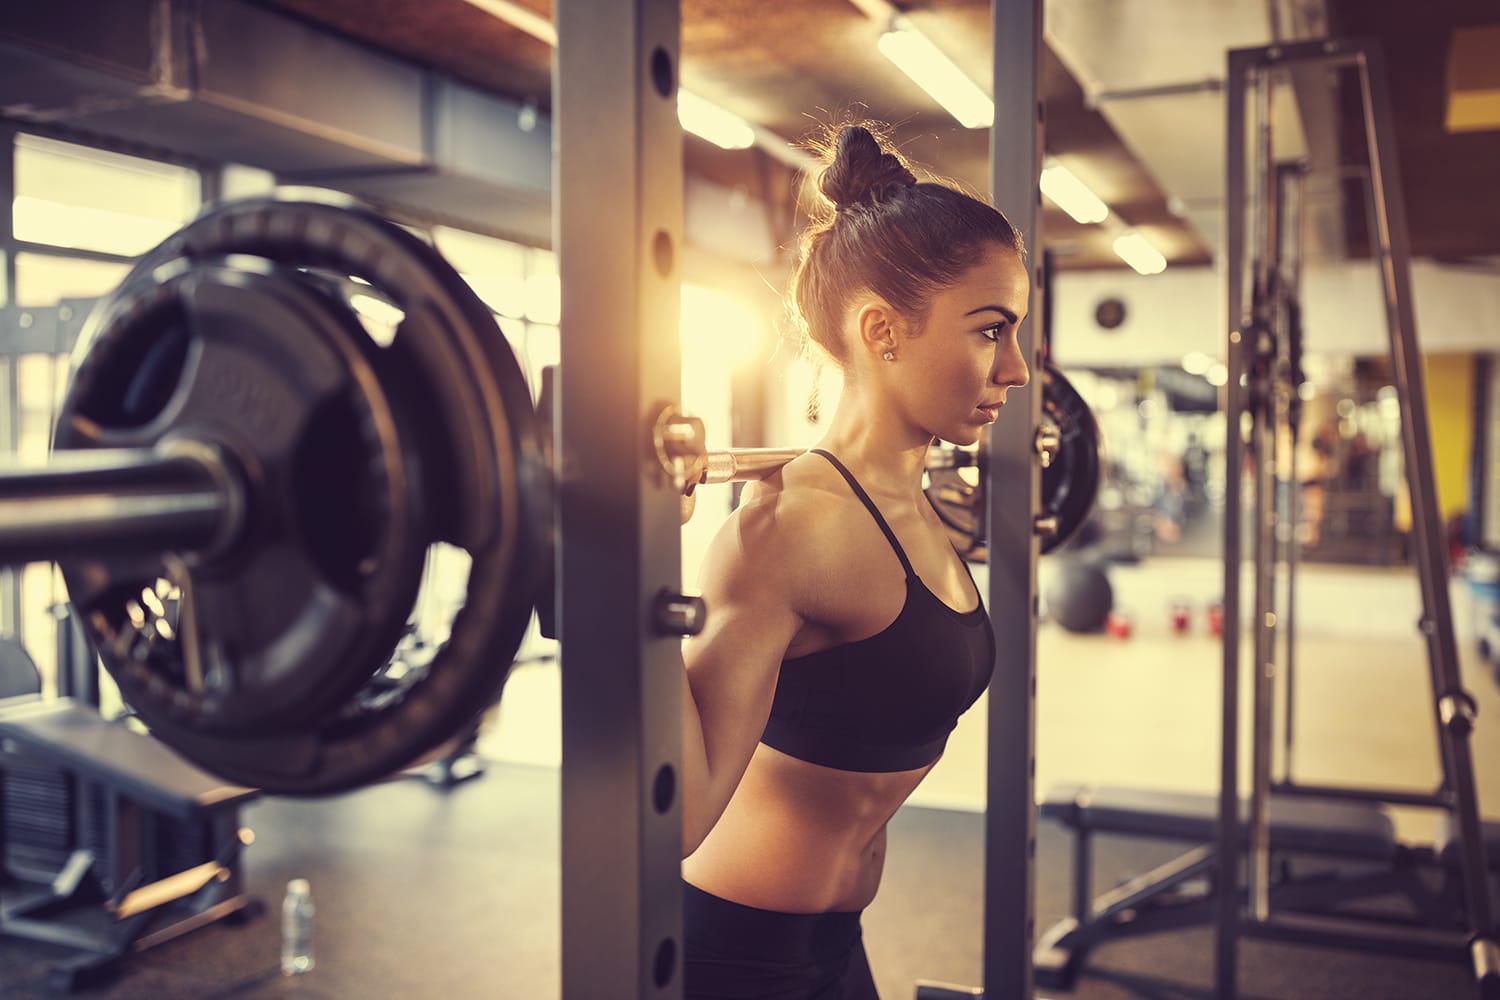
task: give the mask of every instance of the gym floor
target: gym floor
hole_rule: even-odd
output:
[[[257,838],[244,857],[248,888],[274,907],[288,878],[309,877],[317,904],[317,968],[294,980],[277,974],[279,928],[274,913],[236,926],[211,926],[134,958],[112,983],[80,994],[124,998],[545,998],[559,995],[557,667],[545,661],[518,668],[479,749],[490,765],[484,777],[446,790],[410,777],[322,801],[263,799],[242,816]],[[1222,590],[1219,565],[1211,560],[1154,558],[1109,570],[1117,607],[1135,616],[1131,638],[1072,634],[1045,622],[1039,627],[1038,789],[1066,781],[1212,792],[1218,769],[1220,645],[1204,628],[1202,605]],[[1413,631],[1420,601],[1409,571],[1306,566],[1299,577],[1295,773],[1300,780],[1431,789],[1438,778],[1424,647]],[[980,867],[984,703],[965,720],[920,795],[893,820],[885,886],[866,918],[866,935],[877,979],[887,1000],[911,998],[916,979],[974,984],[980,979]],[[1242,947],[1240,984],[1246,999],[1467,997],[1467,972],[1451,965],[1249,941]],[[1210,997],[1213,932],[1191,928],[1106,945],[1095,951],[1073,995],[1083,1000]],[[1452,589],[1467,685],[1481,705],[1474,746],[1482,807],[1500,816],[1500,691],[1469,648],[1467,593]],[[1039,823],[1036,906],[1039,932],[1067,911],[1069,840],[1055,823]],[[0,996],[45,997],[46,963],[60,953],[35,944],[0,940]],[[1105,837],[1097,851],[1096,890],[1179,854],[1181,845]],[[1177,596],[1198,605],[1188,634],[1171,633],[1165,608]],[[1401,838],[1418,843],[1432,835],[1428,815],[1396,813]]]

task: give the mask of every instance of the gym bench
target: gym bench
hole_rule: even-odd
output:
[[[1073,833],[1072,916],[1062,919],[1038,939],[1034,952],[1035,981],[1043,987],[1070,989],[1090,948],[1107,939],[1210,922],[1219,801],[1216,795],[1158,791],[1104,786],[1062,785],[1052,788],[1038,807],[1038,816],[1059,822]],[[1373,803],[1272,798],[1270,810],[1270,848],[1278,854],[1311,855],[1370,863],[1378,869],[1369,879],[1338,881],[1336,899],[1330,892],[1334,880],[1311,879],[1307,884],[1284,883],[1278,886],[1277,905],[1325,912],[1334,903],[1401,890],[1426,914],[1445,914],[1452,901],[1446,890],[1431,891],[1414,876],[1417,865],[1434,860],[1435,852],[1410,848],[1397,841],[1392,820],[1383,807]],[[1092,837],[1099,833],[1196,843],[1184,854],[1096,898],[1092,897]],[[1191,893],[1181,887],[1199,879],[1209,888]],[[1241,804],[1241,839],[1247,839],[1246,803]]]

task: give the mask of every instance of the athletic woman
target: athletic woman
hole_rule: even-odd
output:
[[[1029,373],[1015,336],[1031,291],[1021,237],[995,208],[939,182],[919,182],[905,163],[861,126],[838,130],[818,186],[833,210],[805,232],[791,287],[790,303],[807,336],[843,371],[843,391],[819,447],[787,464],[775,477],[749,487],[706,553],[699,583],[709,608],[706,629],[685,644],[684,803],[686,995],[691,998],[873,998],[877,995],[860,936],[860,913],[875,897],[884,862],[887,822],[937,761],[958,718],[986,689],[995,657],[994,634],[976,586],[923,492],[923,475],[933,441],[972,445]]]

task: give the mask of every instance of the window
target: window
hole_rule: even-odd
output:
[[[16,257],[16,305],[33,308],[53,306],[65,299],[99,298],[118,286],[130,269],[130,264],[21,252]]]
[[[15,158],[14,234],[19,241],[126,256],[138,256],[176,230],[197,211],[202,186],[196,170],[28,135],[17,136]]]

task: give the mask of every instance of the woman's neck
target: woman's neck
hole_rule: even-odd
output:
[[[888,407],[875,407],[859,394],[846,392],[838,404],[827,431],[820,440],[818,446],[832,453],[851,469],[867,491],[874,494],[912,498],[920,493],[932,439],[903,421]]]

